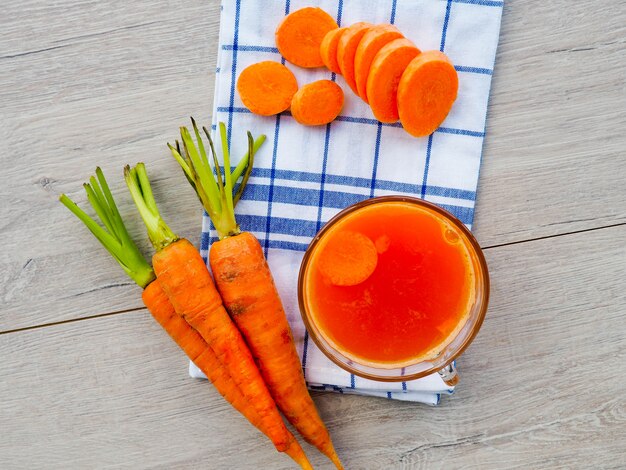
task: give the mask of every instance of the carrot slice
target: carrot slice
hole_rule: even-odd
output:
[[[277,114],[289,108],[293,96],[298,88],[296,78],[289,69],[280,63],[272,61],[263,61],[248,66],[241,73],[237,81],[237,90],[244,105],[253,113],[266,116]]]
[[[458,87],[458,76],[450,59],[440,51],[426,51],[415,58],[410,62],[402,76],[398,86],[398,108],[400,119],[405,130],[415,137],[426,136],[434,132],[445,119],[457,97]]]
[[[421,51],[409,40],[402,38],[394,40],[382,47],[375,57],[371,65],[366,88],[366,92],[373,114],[379,121],[387,123],[397,122],[399,116],[397,106],[397,90],[400,79],[407,66]]]
[[[320,46],[320,53],[325,66],[331,71],[341,75],[341,71],[337,59],[337,51],[339,39],[347,29],[347,27],[342,27],[330,31],[326,34]]]
[[[374,58],[383,46],[396,39],[403,38],[402,34],[394,25],[388,24],[381,24],[375,26],[365,33],[356,50],[354,61],[355,78],[358,95],[368,104],[368,100],[366,90],[367,81],[371,65]]]
[[[321,125],[326,124],[334,120],[341,111],[344,101],[344,95],[342,89],[335,82],[328,80],[319,80],[303,86],[293,97],[291,105],[291,113],[295,120],[301,124],[308,125]]]
[[[360,41],[365,34],[372,27],[372,23],[360,22],[352,25],[342,34],[339,40],[337,51],[337,60],[342,74],[347,83],[356,95],[357,93],[356,82],[354,77],[355,67],[355,62],[354,62],[356,50]]]
[[[374,243],[366,236],[358,232],[346,230],[338,233],[329,239],[327,243],[321,249],[318,260],[318,266],[322,274],[333,284],[339,286],[350,286],[362,283],[374,272],[378,259],[378,254]]]
[[[324,65],[320,52],[320,46],[326,34],[338,27],[334,19],[322,9],[314,7],[306,7],[295,11],[286,16],[279,25],[275,33],[275,39],[278,50],[286,60],[301,67],[308,68],[320,67]]]

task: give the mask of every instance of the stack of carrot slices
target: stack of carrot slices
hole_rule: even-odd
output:
[[[271,60],[250,65],[240,73],[237,83],[237,90],[244,105],[253,113],[266,116],[277,114],[291,108],[292,117],[302,125],[324,125],[334,120],[340,113],[344,103],[343,90],[335,82],[328,80],[320,80],[305,85],[299,89],[295,76],[285,65]],[[330,15],[320,8],[306,7],[293,12],[285,17],[276,30],[275,39],[280,53],[288,61],[295,65],[305,68],[315,68],[324,66],[325,62],[321,55],[320,45],[327,34],[337,29],[338,25]]]
[[[304,68],[326,67],[332,72],[342,75],[353,92],[369,104],[376,119],[384,123],[400,122],[408,133],[417,137],[427,136],[436,130],[446,118],[457,96],[458,88],[458,76],[450,59],[440,51],[422,51],[402,34],[394,25],[359,22],[347,27],[339,27],[331,16],[319,8],[306,7],[287,15],[277,28],[275,37],[278,50],[287,61]],[[240,74],[237,85],[243,104],[254,113],[262,115],[278,114],[290,108],[295,121],[305,125],[324,125],[335,119],[341,111],[344,101],[343,91],[334,81],[320,80],[306,85],[299,89],[294,75],[281,63],[268,61],[251,65]]]

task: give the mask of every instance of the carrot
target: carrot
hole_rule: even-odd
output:
[[[340,27],[330,31],[325,35],[320,47],[320,53],[325,66],[331,71],[341,75],[341,71],[337,60],[337,49],[339,40],[341,36],[347,29],[346,27]]]
[[[331,236],[320,249],[318,261],[319,271],[333,284],[339,286],[352,286],[364,282],[374,271],[377,265],[378,257],[378,252],[374,242],[362,233],[346,230]]]
[[[372,61],[380,49],[388,43],[396,39],[403,37],[402,33],[393,25],[389,24],[381,24],[373,27],[367,31],[359,43],[355,53],[354,63],[356,87],[359,96],[368,104],[368,100],[366,90],[367,81]]]
[[[341,87],[331,80],[320,80],[308,84],[304,86],[294,95],[291,105],[291,113],[295,120],[301,124],[306,125],[321,125],[326,124],[334,120],[340,114],[344,101],[344,95]]]
[[[283,423],[246,345],[224,308],[222,302],[211,277],[198,251],[189,241],[179,238],[165,223],[158,212],[144,165],[140,163],[132,169],[128,166],[124,170],[125,178],[133,199],[148,230],[149,238],[157,251],[152,260],[157,279],[178,314],[182,316],[204,339],[216,355],[219,361],[227,370],[248,401],[266,424],[270,437],[279,451],[285,451],[293,440]]]
[[[340,37],[337,49],[337,60],[342,74],[346,82],[356,95],[358,93],[355,78],[355,56],[358,45],[364,35],[372,28],[372,24],[364,22],[360,22],[352,25]]]
[[[253,113],[265,116],[277,114],[289,108],[293,96],[299,88],[295,77],[289,69],[280,63],[272,61],[262,61],[246,67],[239,76],[237,82],[237,90],[244,105]]]
[[[200,335],[180,316],[175,311],[169,299],[155,278],[154,272],[128,233],[109,188],[108,184],[101,170],[96,168],[97,179],[92,177],[89,183],[84,185],[90,203],[106,227],[101,227],[94,219],[89,216],[64,194],[60,196],[60,201],[84,223],[132,279],[143,289],[142,298],[144,304],[155,319],[186,354],[205,374],[224,398],[262,432],[266,433],[264,425],[255,409],[248,404],[243,394],[233,381],[228,372],[220,363],[212,350]],[[287,453],[305,468],[310,468],[301,448],[296,443],[288,449]]]
[[[393,40],[381,48],[374,58],[370,68],[366,89],[366,95],[374,115],[379,121],[387,123],[396,122],[399,118],[397,106],[397,88],[402,74],[411,60],[420,53],[419,49],[409,40],[401,38]]]
[[[401,122],[405,130],[415,137],[426,136],[434,132],[445,119],[457,97],[458,85],[458,78],[457,73],[452,63],[446,55],[438,51],[426,51],[412,60],[407,67],[400,80],[398,88],[398,109]]]
[[[144,303],[152,315],[193,362],[206,376],[224,398],[252,424],[269,437],[271,431],[266,428],[266,423],[262,420],[254,407],[250,405],[245,396],[233,380],[228,371],[220,362],[218,358],[211,348],[197,331],[190,326],[175,310],[159,282],[152,282],[144,290],[142,296]],[[304,469],[312,469],[301,447],[294,439],[284,453],[288,455]]]
[[[258,241],[252,234],[241,231],[237,224],[232,205],[228,203],[231,190],[229,154],[225,126],[221,122],[219,127],[224,155],[224,175],[225,185],[221,185],[221,172],[216,168],[217,183],[194,122],[197,147],[187,129],[180,128],[185,150],[182,154],[170,145],[173,154],[185,172],[193,175],[198,194],[203,205],[213,222],[220,240],[212,244],[210,251],[210,263],[220,295],[231,317],[243,335],[279,408],[305,439],[330,458],[338,469],[342,467],[327,430],[308,392],[290,328],[270,271]],[[215,205],[209,196],[218,186],[218,194],[226,204]],[[210,135],[205,129],[212,151],[214,147]],[[249,135],[249,148],[253,145]]]
[[[320,46],[326,34],[331,30],[339,28],[334,19],[322,9],[313,7],[306,7],[295,11],[286,16],[279,25],[275,33],[275,39],[278,50],[286,60],[301,67],[308,68],[320,67],[324,65],[320,52]]]

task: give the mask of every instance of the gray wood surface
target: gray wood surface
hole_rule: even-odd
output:
[[[0,21],[0,205],[0,351],[0,468],[290,468],[290,464],[223,402],[208,385],[185,377],[185,359],[141,308],[138,291],[55,199],[63,191],[83,202],[80,185],[99,163],[113,180],[123,214],[133,211],[120,179],[122,164],[148,160],[164,215],[181,235],[197,241],[200,209],[163,144],[188,115],[210,117],[220,6],[214,1],[108,1],[5,2]],[[493,272],[493,301],[482,331],[460,362],[462,385],[440,408],[319,393],[315,398],[348,468],[623,468],[626,464],[625,362],[626,260],[626,2],[535,2],[506,2],[491,97],[475,227]],[[314,465],[331,468],[311,450]],[[135,218],[132,233],[143,233]]]
[[[606,468],[623,466],[626,435],[626,370],[624,333],[626,226],[489,249],[487,255],[494,279],[492,308],[480,334],[459,363],[463,381],[454,396],[446,398],[440,408],[377,399],[316,393],[315,398],[347,468],[528,468],[583,467]],[[49,468],[123,467],[202,468],[290,468],[290,462],[275,452],[271,445],[229,407],[208,384],[185,376],[186,360],[143,309],[131,313],[62,324],[3,335],[0,348],[4,378],[0,384],[0,424],[4,434],[0,446],[2,461],[16,467]],[[331,468],[318,453],[307,447],[313,463],[320,468]]]

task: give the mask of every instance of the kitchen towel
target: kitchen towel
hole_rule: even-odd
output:
[[[224,0],[222,6],[212,126],[220,121],[225,122],[230,136],[231,154],[236,158],[247,151],[246,129],[256,135],[263,133],[269,137],[256,156],[250,182],[236,210],[238,222],[244,230],[251,231],[261,242],[283,301],[310,388],[420,402],[436,405],[442,395],[454,392],[437,374],[417,380],[391,384],[375,382],[352,375],[331,363],[308,337],[300,316],[297,299],[297,277],[303,253],[318,230],[335,214],[349,205],[374,196],[401,194],[421,197],[450,211],[471,229],[480,166],[486,115],[503,5],[503,1],[482,0]],[[306,6],[319,6],[334,17],[341,27],[363,20],[372,23],[392,23],[422,50],[442,50],[452,59],[459,76],[458,98],[443,125],[429,137],[413,138],[397,124],[383,124],[375,120],[368,106],[353,93],[342,78],[324,69],[303,69],[284,61],[275,46],[274,31],[284,15]],[[345,105],[339,117],[326,126],[308,127],[297,124],[288,112],[269,117],[254,116],[243,105],[236,91],[236,79],[245,67],[263,60],[282,61],[295,75],[300,86],[321,79],[334,79],[345,91]],[[205,258],[214,238],[209,219],[204,216],[200,251]],[[202,373],[190,363],[190,375],[202,378]]]

